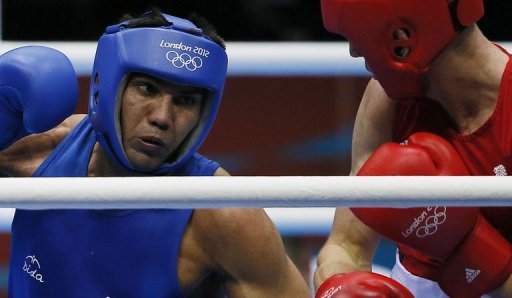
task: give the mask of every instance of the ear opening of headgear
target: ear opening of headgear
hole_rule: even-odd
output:
[[[99,142],[109,156],[127,169],[136,171],[126,155],[123,147],[120,126],[121,101],[128,76],[133,73],[143,73],[175,84],[200,88],[208,91],[199,122],[180,147],[182,152],[172,155],[177,157],[165,163],[150,173],[157,174],[170,173],[179,167],[195,153],[206,137],[213,124],[221,99],[227,72],[227,56],[225,50],[218,44],[213,41],[191,22],[187,20],[168,15],[162,14],[169,23],[167,26],[127,28],[126,22],[107,27],[106,31],[99,40],[91,78],[89,105],[89,117]]]

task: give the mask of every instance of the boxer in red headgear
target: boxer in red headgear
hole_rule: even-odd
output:
[[[414,97],[423,95],[423,88],[421,78],[428,70],[431,63],[452,40],[467,26],[475,23],[483,14],[483,4],[481,0],[467,0],[453,1],[449,5],[447,0],[372,0],[368,1],[322,0],[322,10],[325,27],[330,31],[344,36],[356,47],[367,63],[376,77],[391,97]],[[400,38],[402,33],[407,38]]]
[[[502,48],[490,42],[481,32],[475,23],[483,14],[482,0],[321,0],[325,28],[347,38],[351,46],[351,54],[356,57],[363,56],[374,75],[365,92],[356,118],[352,151],[352,175],[506,175],[512,165],[512,126],[508,120],[512,111],[512,66],[509,54]],[[339,273],[345,273],[371,270],[371,262],[379,234],[398,243],[397,263],[391,274],[392,278],[406,286],[415,297],[479,297],[485,294],[511,298],[509,278],[511,271],[512,208],[469,207],[461,208],[434,206],[433,207],[400,209],[386,208],[337,208],[332,233],[319,255],[315,283],[319,291],[316,297],[323,297],[322,285],[340,279]],[[405,297],[388,295],[383,286],[382,297]],[[334,297],[366,297],[362,296],[329,296]],[[387,283],[384,277],[379,283]]]

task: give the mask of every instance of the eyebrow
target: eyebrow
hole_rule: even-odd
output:
[[[156,77],[142,73],[134,73],[130,81],[133,81],[140,80],[153,82],[160,85],[165,86],[171,86],[171,88],[175,89],[175,91],[189,95],[192,94],[199,94],[203,95],[205,91],[205,89],[203,88],[184,85],[176,84],[157,77]]]
[[[178,91],[181,93],[190,94],[201,94],[205,91],[204,90],[200,88],[187,86],[182,86],[178,85],[175,87],[178,87]]]

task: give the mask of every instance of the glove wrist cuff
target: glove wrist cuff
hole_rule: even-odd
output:
[[[477,223],[473,231],[469,234],[461,247],[448,259],[440,277],[439,284],[445,293],[452,297],[480,297],[484,294],[489,292],[500,286],[512,273],[512,247],[509,242],[500,235],[487,221],[484,217],[479,216]]]

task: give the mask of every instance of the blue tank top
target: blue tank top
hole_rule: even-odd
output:
[[[12,225],[12,240],[9,279],[9,297],[111,297],[183,297],[177,277],[177,264],[181,240],[187,224],[192,214],[192,209],[140,209],[135,210],[17,210]],[[86,117],[58,146],[35,172],[34,177],[53,177],[86,176],[88,164],[95,141],[93,129]],[[196,153],[189,162],[172,174],[183,176],[212,176],[220,165]]]

